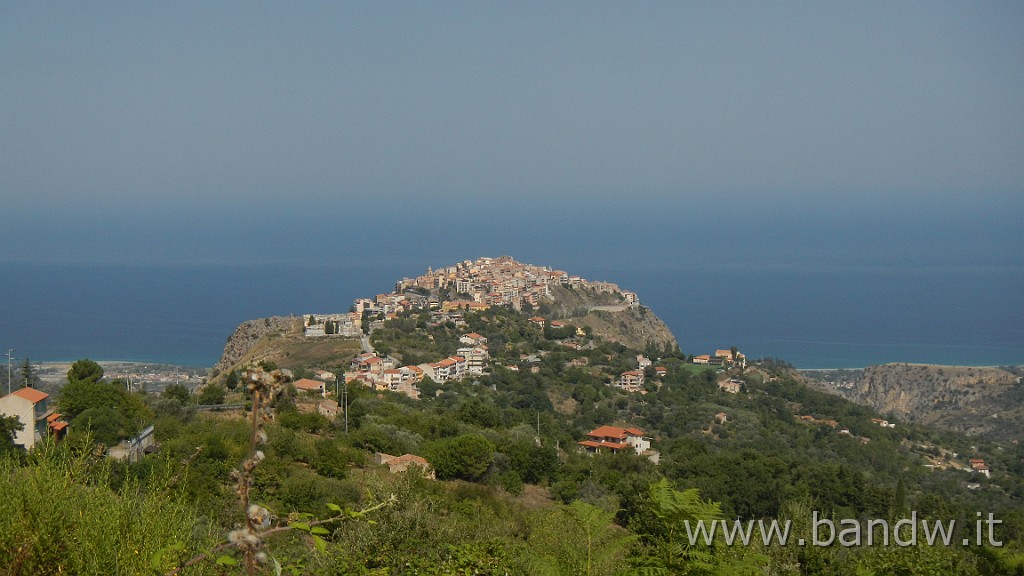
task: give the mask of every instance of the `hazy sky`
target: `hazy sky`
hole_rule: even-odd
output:
[[[653,259],[665,244],[682,253],[722,249],[774,256],[773,264],[825,262],[840,252],[844,263],[903,262],[1024,267],[1024,3],[1016,2],[393,2],[258,3],[244,2],[2,2],[0,10],[0,261],[217,262],[317,260],[364,254],[438,263],[502,251],[506,245],[537,254],[556,243],[577,246],[569,255],[617,246]]]

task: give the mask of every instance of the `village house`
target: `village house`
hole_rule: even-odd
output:
[[[653,369],[655,370],[655,375],[658,377],[663,377],[667,376],[667,369],[663,366],[657,366]]]
[[[583,451],[591,453],[606,452],[616,453],[622,451],[631,449],[636,455],[643,455],[651,452],[650,441],[644,437],[644,432],[636,428],[625,428],[610,426],[602,426],[586,434],[588,439],[577,443]]]
[[[546,324],[546,320],[541,317],[533,317],[528,319],[528,322],[541,328],[544,328]]]
[[[54,423],[56,419],[48,420],[55,412],[49,408],[49,395],[33,388],[25,387],[0,398],[0,415],[17,417],[23,426],[22,430],[15,432],[14,443],[23,447],[27,450],[32,450],[37,443],[42,441],[51,430],[62,431],[66,424],[58,429]]]
[[[720,412],[715,415],[715,420],[718,424],[723,425],[728,422],[728,417],[726,412]]]
[[[637,370],[623,372],[620,376],[617,385],[620,388],[628,392],[636,392],[641,390],[645,381],[645,377],[643,371]]]
[[[719,389],[732,394],[738,394],[741,390],[744,384],[743,380],[735,379],[731,379],[720,381],[718,383]]]
[[[332,421],[337,418],[340,412],[339,402],[329,399],[323,399],[318,405],[318,413]]]
[[[488,367],[489,353],[485,345],[479,345],[472,348],[461,348],[456,351],[457,355],[465,359],[467,374],[479,376],[484,374]]]
[[[714,354],[714,357],[720,358],[724,364],[733,365],[743,368],[746,366],[746,356],[737,350],[734,355],[731,349],[717,349]]]
[[[292,382],[298,392],[310,392],[315,393],[321,396],[326,396],[326,382],[303,378]]]
[[[486,344],[487,338],[477,333],[474,332],[464,335],[459,339],[460,343],[464,344],[467,346],[478,346]]]
[[[971,471],[983,474],[986,478],[990,477],[990,470],[984,459],[970,459],[970,463]]]
[[[304,337],[324,337],[327,335],[326,332],[325,325],[321,323],[314,324],[307,324],[304,328]]]
[[[706,365],[723,365],[723,361],[720,357],[713,356],[706,354],[694,356],[693,360],[693,364]]]
[[[875,424],[881,427],[886,428],[895,428],[895,424],[883,419],[873,418],[870,420]]]
[[[652,366],[653,362],[648,358],[642,354],[636,356],[639,371],[640,370],[644,370],[648,367]]]
[[[336,375],[334,373],[324,370],[314,370],[314,378],[321,381],[327,382],[332,381],[336,379]]]

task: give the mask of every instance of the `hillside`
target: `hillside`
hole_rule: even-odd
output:
[[[1002,440],[1018,439],[1024,427],[1024,387],[1019,376],[1004,368],[925,365],[918,364],[895,363],[872,367],[850,374],[845,386],[826,385],[820,381],[814,381],[817,387],[840,395],[854,402],[869,406],[883,414],[891,415],[903,421],[929,425],[944,429]]]

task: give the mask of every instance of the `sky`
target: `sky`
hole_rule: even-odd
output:
[[[4,2],[0,4],[0,208],[0,262],[202,263],[316,262],[368,257],[439,263],[512,249],[539,255],[557,245],[566,260],[592,257],[598,252],[658,260],[694,264],[714,250],[735,266],[899,265],[1022,266],[1024,187],[1024,8],[1019,2],[643,2],[365,2],[275,3]]]

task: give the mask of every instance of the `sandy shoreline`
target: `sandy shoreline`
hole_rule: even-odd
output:
[[[208,373],[208,368],[160,363],[131,361],[109,360],[95,360],[103,369],[106,378],[119,378],[142,382],[161,383],[197,383]],[[33,362],[37,374],[42,382],[50,384],[58,384],[64,381],[74,361],[59,361],[55,362]]]

